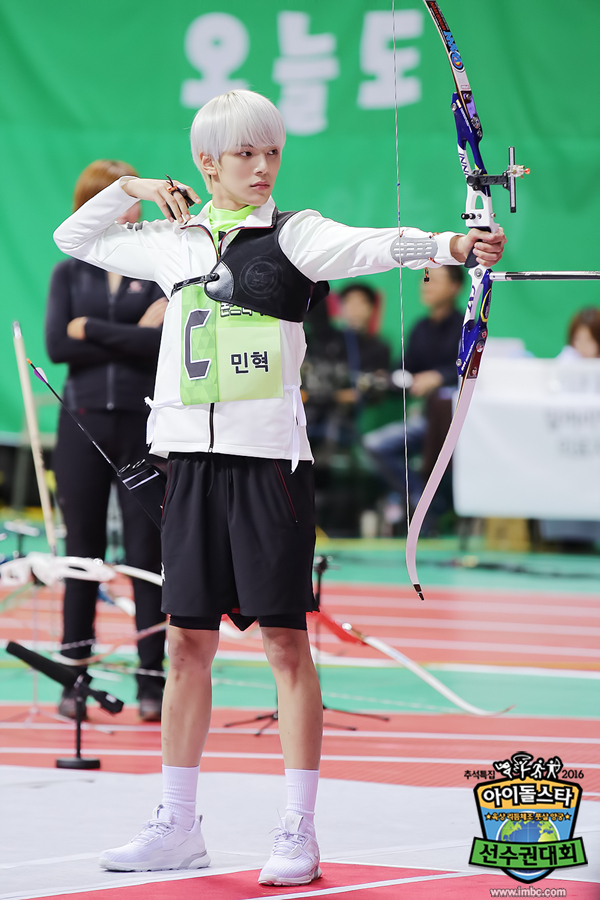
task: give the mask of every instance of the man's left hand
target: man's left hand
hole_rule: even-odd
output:
[[[490,268],[499,262],[502,257],[505,244],[507,239],[501,226],[496,233],[485,232],[474,228],[464,235],[455,235],[450,242],[450,251],[453,257],[460,263],[464,263],[473,248],[477,261],[486,268]]]

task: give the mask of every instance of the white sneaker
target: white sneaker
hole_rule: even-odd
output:
[[[186,831],[172,821],[172,815],[160,804],[153,812],[153,817],[140,832],[127,844],[121,847],[105,851],[101,856],[99,862],[103,868],[113,871],[133,871],[140,872],[173,869],[202,868],[210,865],[210,861],[201,832],[201,816],[197,817],[191,830]]]
[[[285,819],[280,821],[271,856],[259,875],[258,883],[270,885],[291,885],[306,884],[322,875],[319,865],[320,857],[314,828],[301,815],[287,812]]]

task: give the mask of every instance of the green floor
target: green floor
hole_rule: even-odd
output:
[[[547,677],[539,675],[488,674],[432,670],[437,678],[472,704],[496,711],[516,703],[513,715],[524,716],[600,717],[600,693],[598,680],[568,677]],[[325,705],[346,710],[376,710],[392,712],[458,712],[452,705],[409,672],[398,667],[376,668],[325,666],[320,669]],[[269,709],[275,705],[275,686],[267,664],[223,661],[217,660],[213,668],[214,706]],[[31,671],[0,651],[0,701],[30,702],[33,691],[33,676]],[[135,681],[132,676],[98,672],[94,686],[112,693],[127,703],[135,703]],[[59,695],[59,687],[41,674],[38,678],[38,697],[40,701],[56,701]]]
[[[420,540],[417,559],[420,581],[426,595],[428,586],[438,586],[526,591],[530,590],[566,593],[589,593],[597,595],[600,588],[600,555],[540,554],[512,554],[481,551],[474,540],[466,552],[460,551],[458,539],[449,538],[437,540]],[[410,586],[404,558],[404,540],[322,540],[318,542],[317,552],[330,557],[332,567],[325,577],[333,581],[402,585]]]

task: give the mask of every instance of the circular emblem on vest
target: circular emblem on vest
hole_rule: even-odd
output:
[[[258,257],[245,265],[240,276],[241,287],[248,295],[258,298],[264,298],[278,291],[282,283],[283,277],[280,265],[268,257]]]

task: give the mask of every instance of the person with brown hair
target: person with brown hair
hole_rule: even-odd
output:
[[[589,307],[581,310],[573,316],[569,324],[567,336],[568,343],[562,350],[558,358],[562,361],[569,361],[584,358],[600,358],[600,309],[596,307]]]
[[[69,368],[64,390],[65,402],[119,468],[147,455],[145,433],[147,414],[144,397],[152,395],[166,301],[159,285],[108,272],[72,257],[59,263],[53,271],[46,313],[46,342],[49,358],[56,363],[67,363]],[[57,483],[57,496],[66,527],[66,554],[75,556],[105,558],[107,511],[113,472],[65,411],[61,410],[53,462]],[[66,578],[63,611],[63,655],[75,660],[91,656],[97,593],[97,583]],[[127,564],[160,573],[161,556],[159,531],[121,483],[117,482]],[[146,721],[160,720],[163,686],[164,632],[158,632],[138,642],[142,672],[137,675],[140,717]],[[137,175],[132,167],[118,160],[97,160],[85,168],[76,182],[73,205],[74,211],[120,177]],[[137,630],[141,630],[166,620],[161,610],[161,587],[134,578]],[[60,714],[75,717],[74,691],[65,687],[59,705]],[[134,205],[118,221],[134,229],[140,215],[140,204]]]

